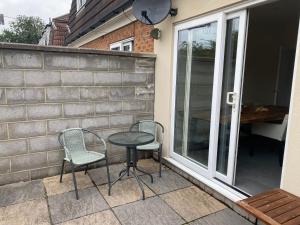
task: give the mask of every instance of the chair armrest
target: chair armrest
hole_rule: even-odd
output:
[[[105,155],[107,151],[107,146],[105,140],[96,133],[92,131],[86,129],[82,129],[83,132],[93,134],[97,139],[101,141],[104,147]]]
[[[65,152],[65,156],[70,160],[72,160],[72,157],[69,150],[64,144],[62,140],[62,138],[63,132],[60,132],[58,138],[58,140],[61,146],[64,150]]]

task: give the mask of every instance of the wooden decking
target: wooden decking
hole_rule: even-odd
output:
[[[300,198],[285,191],[280,189],[276,189],[274,190],[262,193],[241,201],[237,204],[244,209],[255,216],[259,219],[268,224],[277,225],[281,224],[286,225],[300,225]]]

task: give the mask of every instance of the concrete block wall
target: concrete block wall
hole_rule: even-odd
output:
[[[133,122],[143,119],[153,119],[154,87],[154,71],[155,59],[153,55],[121,53],[82,49],[45,47],[22,45],[0,44],[0,185],[21,181],[25,181],[58,174],[60,170],[60,165],[65,152],[60,148],[57,138],[59,132],[64,129],[72,127],[82,127],[93,130],[106,139],[109,135],[115,132],[127,130]],[[115,146],[108,145],[108,155],[111,163],[119,162],[125,160],[125,150]],[[89,148],[98,149],[96,139],[88,138]]]

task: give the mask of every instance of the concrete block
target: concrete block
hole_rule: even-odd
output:
[[[76,54],[72,54],[56,53],[46,53],[48,54],[44,54],[44,65],[45,69],[59,69],[63,70],[68,69],[78,69],[78,58]]]
[[[24,86],[24,76],[23,71],[17,70],[0,70],[0,87],[17,87]]]
[[[81,88],[80,91],[80,98],[81,100],[92,101],[96,101],[107,100],[109,96],[108,93],[109,93],[109,89],[108,88],[98,87],[91,87],[87,88]]]
[[[6,90],[7,103],[9,104],[24,103],[40,103],[45,102],[45,89],[41,88],[10,88]]]
[[[84,128],[88,129],[95,130],[102,128],[106,128],[109,127],[109,118],[107,117],[98,117],[96,118],[88,118],[82,119],[82,123],[81,127]]]
[[[122,84],[122,76],[121,72],[98,72],[94,73],[94,84],[100,86],[117,86]]]
[[[0,88],[0,104],[6,104],[5,91],[5,89],[4,88]]]
[[[108,70],[108,56],[106,55],[94,55],[83,54],[79,55],[79,62],[78,67],[79,69],[88,70]]]
[[[154,113],[154,101],[147,101],[147,112],[149,112]]]
[[[150,100],[154,99],[154,93],[155,95],[154,86],[152,85],[147,85],[149,86],[141,87],[136,87],[136,98],[139,99],[152,99]]]
[[[36,69],[38,68],[42,68],[43,64],[43,58],[41,52],[25,51],[7,50],[3,50],[3,54],[4,68],[22,68],[27,69],[32,68]]]
[[[93,85],[93,74],[92,72],[82,71],[67,71],[62,73],[61,75],[62,85],[67,86],[89,86]]]
[[[34,87],[39,86],[37,87],[46,86],[59,86],[61,85],[61,81],[60,72],[56,71],[26,71],[24,72],[25,76],[25,85],[30,87]]]
[[[136,58],[135,69],[136,72],[154,72],[155,68],[155,58]]]
[[[56,135],[48,135],[48,136],[32,138],[29,139],[29,151],[32,152],[42,152],[52,150],[57,150],[61,148],[60,144],[58,140],[58,136]]]
[[[0,121],[3,122],[18,121],[22,121],[26,120],[26,107],[23,105],[19,105],[21,106],[0,106]]]
[[[155,74],[153,73],[148,73],[147,77],[148,75],[148,84],[154,85],[155,83]]]
[[[131,125],[133,122],[133,115],[112,115],[114,116],[110,116],[110,127],[122,127]]]
[[[48,133],[50,134],[54,134],[60,132],[65,129],[79,127],[79,120],[77,119],[65,119],[63,120],[51,120],[47,121]]]
[[[8,124],[9,136],[11,138],[21,138],[25,137],[44,136],[46,133],[46,122],[44,121],[37,121],[33,122],[29,122],[15,123]]]
[[[154,118],[154,114],[152,113],[139,113],[141,114],[136,114],[135,117],[135,122],[137,122],[143,120],[153,120]]]
[[[113,87],[111,88],[110,89],[110,99],[113,100],[119,100],[124,99],[122,100],[129,99],[134,99],[135,97],[135,88],[133,87],[121,87],[123,88],[117,87]]]
[[[115,56],[109,56],[109,70],[112,71],[135,71],[135,58],[131,57]]]
[[[11,156],[19,155],[27,153],[27,141],[24,139],[18,139],[20,140],[16,140],[2,141],[0,143],[0,157],[4,157]]]
[[[146,73],[124,73],[122,77],[122,81],[123,85],[146,85],[148,80],[148,77]]]
[[[116,129],[110,129],[104,130],[100,132],[99,131],[99,135],[104,139],[107,140],[108,137],[113,134],[116,133],[124,131],[122,128],[118,128]]]
[[[30,171],[31,179],[35,180],[36,179],[42,179],[42,178],[54,176],[60,174],[60,168],[62,167],[58,166],[54,166],[52,167],[37,169],[35,169]]]
[[[3,158],[1,159],[0,157],[0,174],[2,174],[10,172],[10,159],[8,158]]]
[[[51,151],[47,152],[47,162],[48,166],[61,165],[62,161],[65,156],[65,155],[64,151],[60,150],[56,151]]]
[[[64,116],[67,117],[77,117],[88,116],[92,116],[94,113],[94,104],[92,103],[66,103],[68,104],[64,104]]]
[[[111,101],[109,102],[100,102],[95,104],[95,108],[96,114],[105,114],[114,113],[118,113],[122,112],[122,102],[120,101]]]
[[[62,116],[62,105],[60,104],[44,104],[40,105],[31,105],[27,106],[28,119],[33,120],[49,119],[58,118]]]
[[[65,102],[74,101],[79,101],[80,95],[80,89],[76,87],[50,87],[46,89],[47,95],[46,93],[46,97],[47,101],[52,102],[62,102],[67,101]]]
[[[0,124],[0,140],[4,140],[8,138],[7,128],[7,124]]]
[[[123,104],[123,112],[145,112],[146,110],[146,106],[147,106],[145,101],[124,101]]]
[[[10,184],[11,183],[15,183],[23,181],[28,181],[30,180],[29,171],[21,171],[23,172],[11,173],[0,175],[0,185]]]
[[[11,159],[11,171],[14,172],[32,169],[44,167],[48,166],[47,165],[47,154],[43,152],[44,153],[36,153],[24,155],[16,156],[12,158]]]

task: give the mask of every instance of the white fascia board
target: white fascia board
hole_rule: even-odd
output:
[[[70,43],[68,46],[73,47],[79,47],[96,39],[109,33],[129,24],[137,20],[136,19],[133,15],[132,12],[132,7],[117,15],[106,22],[102,24],[93,30],[89,32],[81,37]]]

